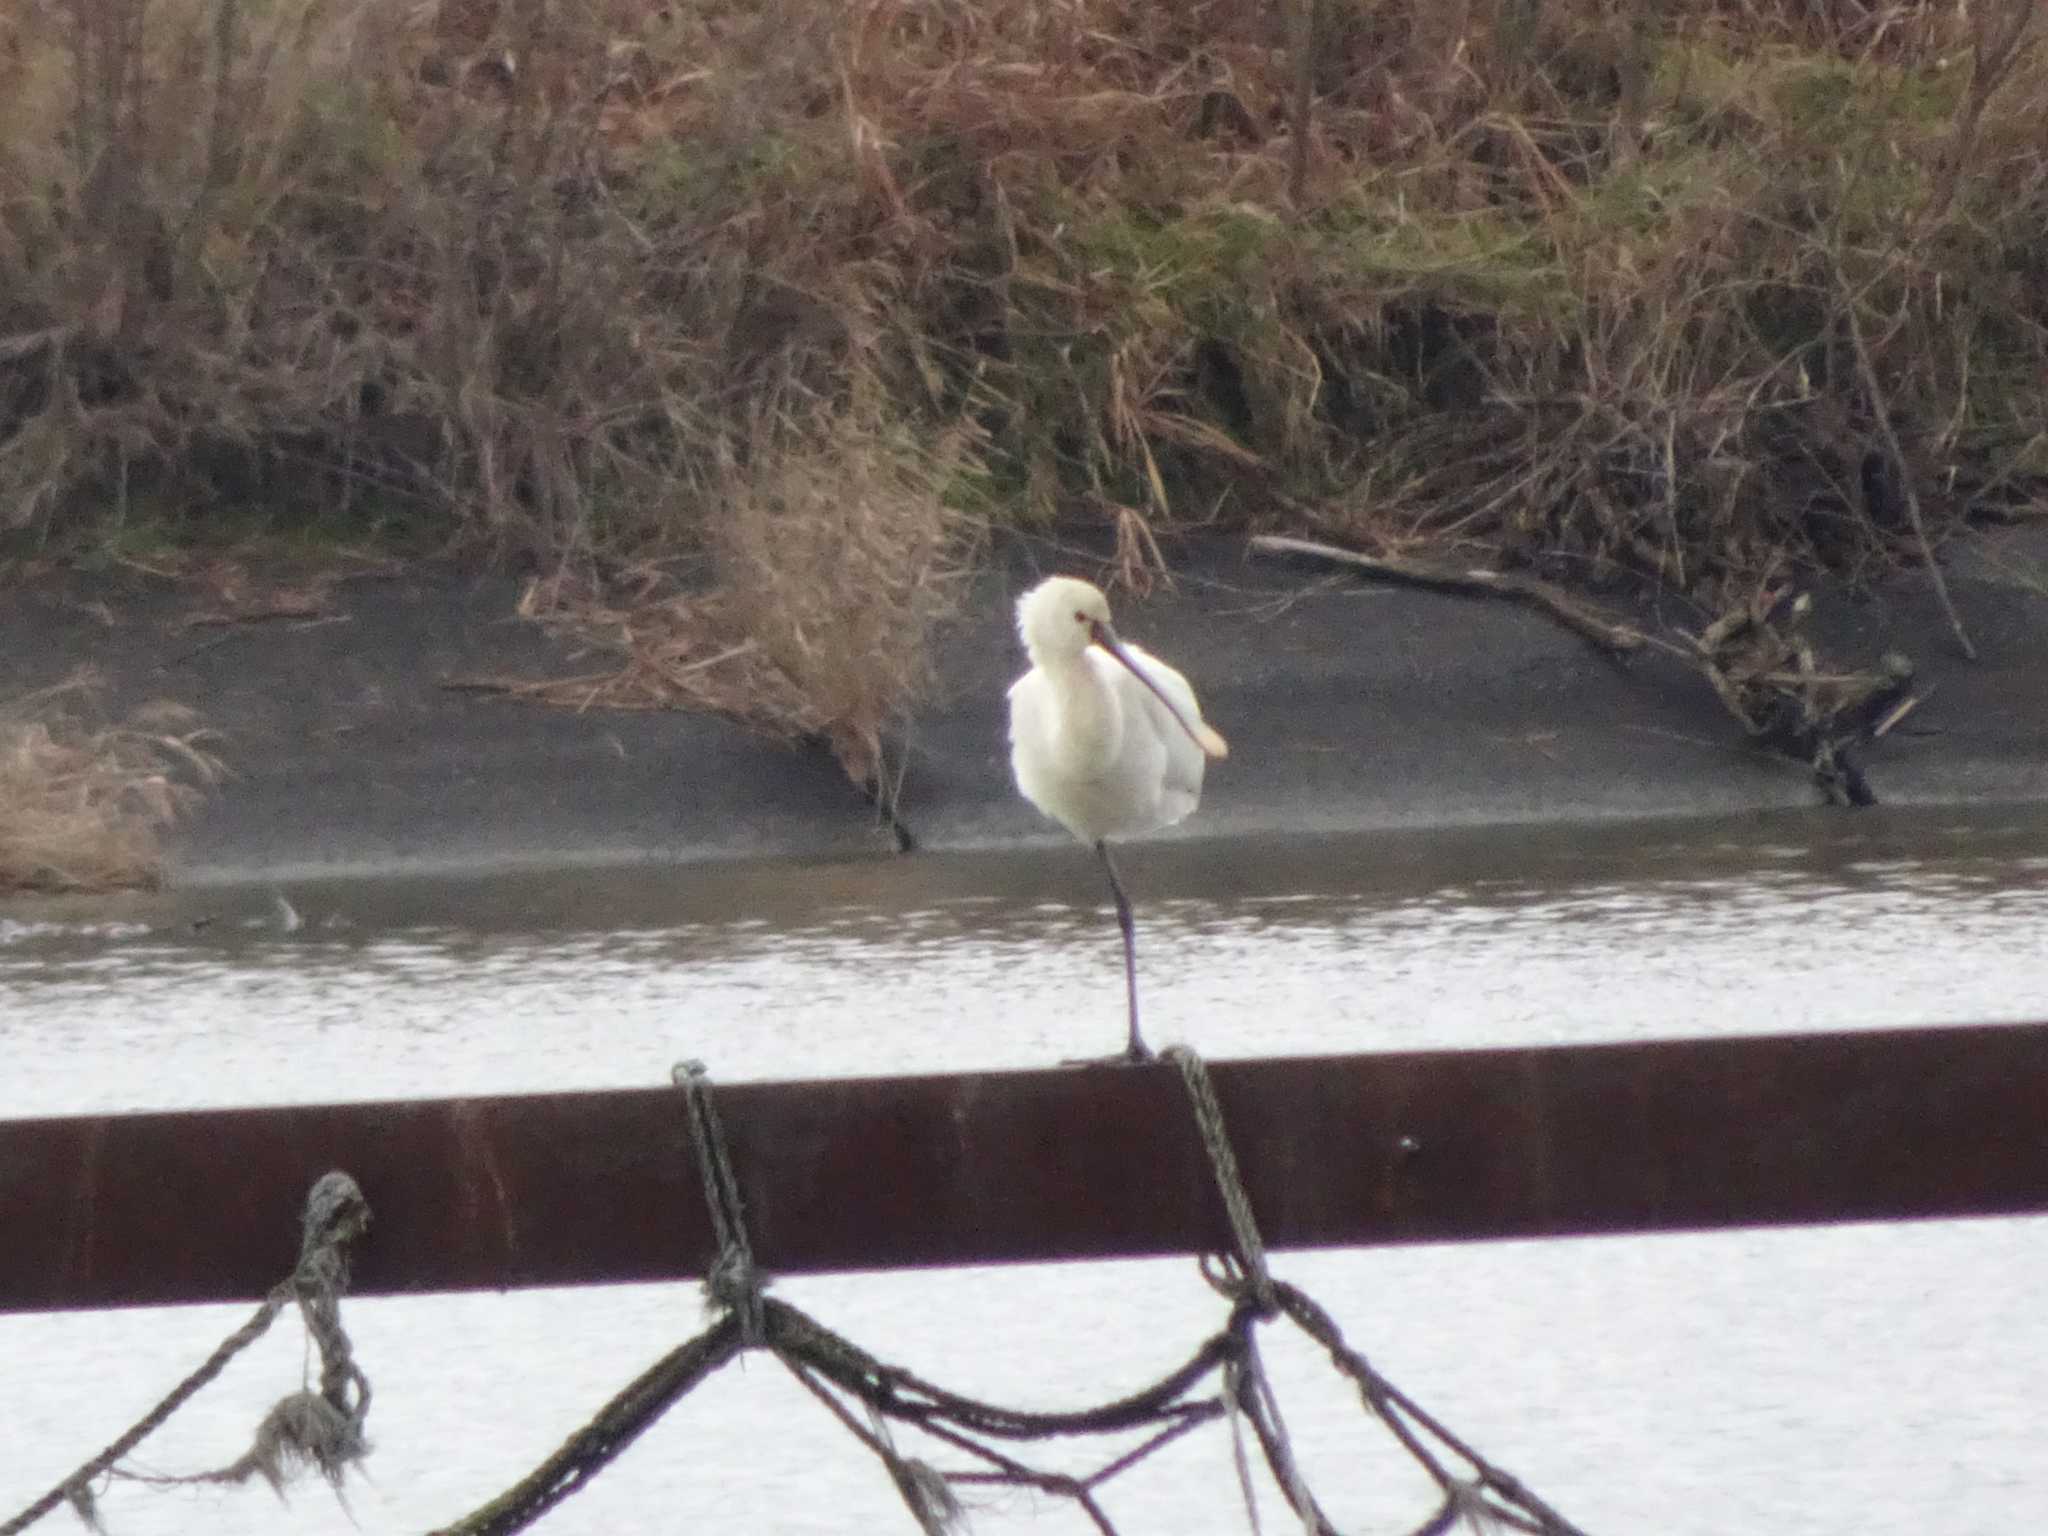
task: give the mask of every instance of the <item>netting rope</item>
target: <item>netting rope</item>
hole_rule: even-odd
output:
[[[1274,1315],[1278,1309],[1261,1233],[1240,1177],[1238,1165],[1208,1069],[1201,1057],[1185,1045],[1170,1045],[1161,1055],[1176,1067],[1182,1076],[1232,1229],[1237,1251],[1233,1257],[1242,1270],[1242,1280],[1266,1317]],[[1220,1286],[1228,1294],[1236,1287],[1226,1282]]]
[[[743,1344],[758,1349],[764,1341],[761,1292],[767,1281],[755,1265],[745,1222],[745,1210],[713,1095],[707,1066],[694,1058],[672,1068],[671,1080],[683,1089],[695,1153],[719,1251],[706,1280],[706,1290],[714,1301],[732,1308],[741,1319]]]
[[[348,1249],[370,1226],[370,1208],[355,1181],[343,1171],[325,1173],[310,1189],[302,1222],[301,1252],[292,1274],[272,1288],[253,1315],[131,1427],[51,1489],[0,1526],[0,1536],[16,1536],[67,1503],[92,1530],[101,1531],[96,1486],[116,1477],[162,1485],[241,1482],[258,1475],[277,1489],[298,1465],[315,1466],[338,1492],[347,1469],[369,1453],[364,1431],[371,1397],[369,1380],[357,1363],[340,1315],[340,1298],[348,1284]],[[140,1473],[121,1467],[119,1463],[268,1330],[287,1304],[295,1302],[321,1363],[318,1390],[302,1389],[281,1399],[262,1419],[249,1451],[235,1462],[213,1471],[174,1477]]]
[[[1105,1536],[1118,1533],[1101,1496],[1106,1485],[1173,1442],[1220,1417],[1230,1422],[1238,1480],[1254,1535],[1261,1531],[1250,1448],[1254,1444],[1294,1518],[1309,1536],[1337,1536],[1336,1528],[1310,1489],[1289,1442],[1277,1396],[1257,1349],[1256,1328],[1284,1317],[1320,1345],[1336,1370],[1356,1384],[1367,1413],[1386,1427],[1438,1486],[1442,1502],[1411,1533],[1434,1536],[1463,1521],[1477,1531],[1485,1523],[1544,1536],[1584,1536],[1513,1477],[1486,1460],[1352,1350],[1330,1316],[1301,1290],[1273,1276],[1207,1067],[1195,1053],[1178,1046],[1165,1053],[1181,1073],[1230,1224],[1234,1250],[1202,1272],[1231,1304],[1227,1322],[1164,1377],[1121,1398],[1071,1412],[1030,1412],[957,1394],[876,1357],[785,1301],[763,1295],[751,1255],[732,1160],[701,1063],[687,1063],[671,1075],[686,1092],[695,1151],[718,1246],[706,1290],[722,1313],[704,1332],[672,1352],[608,1403],[526,1479],[434,1536],[511,1536],[581,1487],[685,1393],[751,1346],[768,1351],[878,1460],[924,1536],[956,1530],[963,1511],[959,1490],[984,1483],[1029,1488],[1073,1502]],[[1138,1441],[1083,1475],[1037,1465],[1005,1446],[1111,1434],[1138,1435]],[[898,1448],[898,1433],[911,1430],[972,1462],[948,1470]]]
[[[1165,1056],[1179,1070],[1230,1226],[1232,1250],[1201,1262],[1202,1273],[1230,1305],[1227,1320],[1172,1371],[1123,1397],[1068,1412],[1027,1411],[958,1394],[872,1355],[801,1310],[765,1294],[766,1279],[755,1264],[734,1164],[706,1070],[698,1061],[676,1066],[717,1249],[704,1282],[713,1321],[638,1375],[520,1481],[432,1536],[508,1536],[531,1525],[598,1475],[685,1394],[749,1349],[767,1351],[878,1460],[923,1536],[944,1536],[962,1523],[962,1489],[991,1484],[1032,1489],[1073,1503],[1103,1536],[1118,1536],[1103,1491],[1124,1473],[1206,1424],[1224,1419],[1252,1536],[1262,1536],[1253,1445],[1290,1513],[1308,1536],[1337,1536],[1293,1451],[1256,1339],[1259,1327],[1285,1319],[1318,1344],[1335,1370],[1355,1384],[1367,1415],[1382,1425],[1437,1486],[1440,1501],[1410,1536],[1435,1536],[1459,1525],[1563,1536],[1584,1534],[1378,1372],[1311,1297],[1273,1274],[1207,1066],[1192,1050],[1175,1046]],[[328,1174],[310,1194],[299,1263],[249,1320],[132,1429],[3,1527],[0,1536],[14,1536],[66,1502],[98,1530],[94,1486],[113,1476],[163,1483],[238,1482],[259,1474],[277,1486],[298,1465],[317,1467],[340,1494],[343,1473],[368,1452],[363,1432],[371,1391],[339,1321],[349,1245],[368,1225],[369,1207],[346,1174]],[[219,1471],[178,1478],[148,1478],[119,1462],[261,1333],[295,1299],[322,1360],[318,1383],[286,1398],[267,1416],[250,1453]],[[1082,1474],[1034,1463],[1022,1447],[1110,1434],[1128,1442]],[[910,1432],[966,1463],[947,1468],[898,1444]]]

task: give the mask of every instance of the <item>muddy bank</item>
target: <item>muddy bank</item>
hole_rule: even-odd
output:
[[[898,843],[824,750],[776,745],[714,715],[554,710],[444,686],[463,677],[589,673],[603,658],[573,655],[515,614],[516,582],[442,565],[343,580],[318,617],[212,626],[193,594],[136,574],[50,576],[8,592],[0,617],[9,688],[41,686],[89,663],[105,677],[115,709],[162,697],[189,703],[215,728],[233,776],[174,840],[173,880],[182,883],[780,856],[890,856]],[[1183,836],[1647,818],[1812,805],[1819,798],[1806,769],[1751,748],[1701,679],[1664,656],[1614,662],[1538,613],[1500,602],[1390,586],[1244,556],[1240,540],[1178,547],[1174,590],[1117,602],[1120,627],[1186,670],[1233,747]],[[1926,703],[1867,756],[1870,781],[1887,805],[2048,800],[2048,704],[2041,679],[2048,650],[2048,538],[2011,533],[1973,543],[1948,573],[1982,657],[1961,661],[1924,580],[1903,576],[1865,598],[1821,594],[1812,630],[1833,660],[1864,665],[1888,649],[1913,657]],[[1087,553],[1017,541],[991,559],[968,615],[947,634],[939,693],[897,743],[900,820],[924,849],[990,846],[1060,837],[1012,793],[1003,740],[1003,690],[1021,666],[1009,624],[1009,600],[1043,572],[1096,570]]]

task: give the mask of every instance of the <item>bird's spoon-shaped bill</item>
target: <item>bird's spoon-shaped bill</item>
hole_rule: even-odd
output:
[[[1228,745],[1223,737],[1204,722],[1190,720],[1127,651],[1118,637],[1107,625],[1097,623],[1091,626],[1094,640],[1116,659],[1162,703],[1173,718],[1207,756],[1219,760],[1228,757]]]

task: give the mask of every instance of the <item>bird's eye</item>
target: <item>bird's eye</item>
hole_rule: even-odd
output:
[[[1077,623],[1085,624],[1089,621],[1086,612],[1081,610],[1076,610],[1074,616]]]

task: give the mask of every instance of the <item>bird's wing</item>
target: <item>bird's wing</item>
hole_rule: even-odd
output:
[[[1012,771],[1027,798],[1043,807],[1040,795],[1034,791],[1053,745],[1055,718],[1046,675],[1034,668],[1018,678],[1008,690],[1008,738]]]
[[[1044,680],[1035,668],[1019,676],[1007,691],[1009,710],[1009,738],[1014,745],[1025,724],[1039,711]]]
[[[1123,680],[1129,697],[1155,729],[1166,753],[1164,788],[1199,797],[1207,755],[1153,693],[1128,676]],[[1132,660],[1174,704],[1191,725],[1203,722],[1200,706],[1192,686],[1179,671],[1138,646],[1125,641],[1125,648]]]

